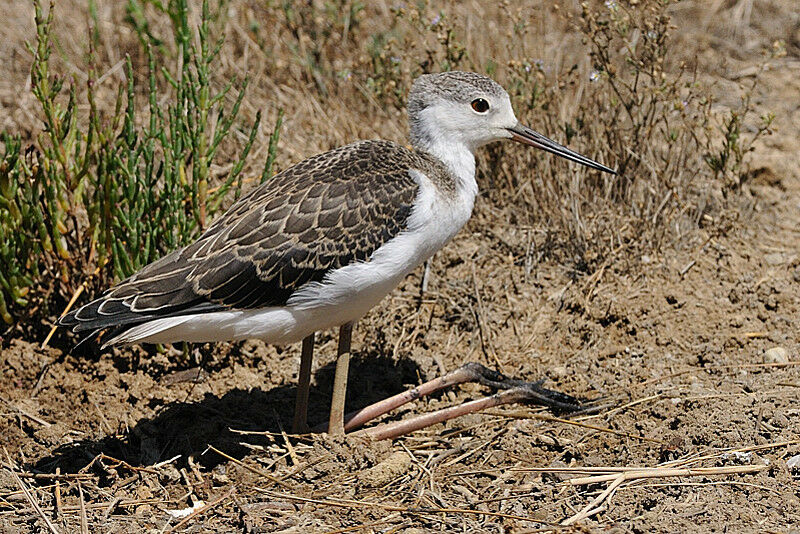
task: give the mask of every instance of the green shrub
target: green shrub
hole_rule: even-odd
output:
[[[210,45],[208,0],[204,1],[196,46],[192,41],[185,0],[171,2],[162,11],[171,18],[177,51],[174,69],[156,68],[156,52],[162,65],[164,53],[155,51],[161,44],[146,32],[141,17],[136,25],[148,62],[147,106],[139,110],[131,58],[125,58],[126,83],[119,86],[112,113],[100,110],[95,96],[96,73],[90,69],[86,92],[89,114],[81,118],[74,82],[50,73],[52,3],[46,15],[39,1],[35,2],[36,42],[28,45],[33,58],[31,73],[32,90],[41,107],[44,130],[32,146],[24,148],[19,138],[3,132],[0,178],[0,314],[7,323],[20,318],[42,317],[62,311],[52,305],[62,305],[84,282],[96,287],[127,277],[146,264],[193,239],[203,229],[229,193],[239,194],[242,184],[241,171],[259,129],[260,112],[248,130],[247,139],[226,177],[211,185],[210,167],[217,157],[220,145],[233,129],[248,81],[240,82],[231,104],[225,101],[234,83],[215,91],[208,76],[221,47],[221,41]],[[270,139],[269,154],[262,176],[270,177],[278,139],[279,121]],[[166,107],[158,98],[167,83],[176,95]],[[129,1],[129,12],[143,14],[137,1]]]

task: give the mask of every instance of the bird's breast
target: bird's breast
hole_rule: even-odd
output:
[[[323,281],[310,283],[291,296],[286,305],[296,309],[327,308],[341,312],[341,308],[346,308],[357,314],[354,318],[360,317],[389,293],[416,267],[428,259],[454,236],[470,217],[473,203],[471,198],[465,198],[453,193],[444,193],[420,172],[416,178],[421,186],[404,230],[376,250],[367,261],[351,263],[328,273]]]

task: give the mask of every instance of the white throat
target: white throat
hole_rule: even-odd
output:
[[[419,116],[411,119],[411,142],[415,149],[427,152],[444,163],[457,179],[456,188],[458,195],[472,204],[478,192],[475,176],[476,165],[473,151],[477,146],[473,147],[464,139],[445,134],[439,126],[431,109],[425,109]]]

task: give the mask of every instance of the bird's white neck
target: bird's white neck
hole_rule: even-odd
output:
[[[415,121],[412,117],[410,134],[412,145],[416,150],[427,152],[441,161],[452,172],[456,179],[456,191],[458,196],[469,202],[471,208],[478,191],[475,175],[476,165],[473,150],[464,140],[444,135],[435,120],[427,120],[424,114]]]

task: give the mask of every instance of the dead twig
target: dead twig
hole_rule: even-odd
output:
[[[650,379],[640,382],[631,384],[625,387],[639,387],[655,383],[659,383],[666,380],[694,372],[702,371],[706,371],[714,369],[747,369],[770,368],[778,368],[795,366],[800,365],[800,360],[791,360],[793,361],[768,363],[740,364],[723,364],[699,367],[695,367],[688,369],[676,372],[663,376]],[[746,337],[753,337],[747,334]]]
[[[99,463],[103,470],[114,469],[120,467],[124,467],[135,472],[146,472],[152,474],[158,474],[157,471],[144,467],[136,467],[123,460],[117,459],[102,453],[100,453],[93,458],[88,464],[79,470],[78,474],[85,475],[90,468],[96,463]],[[102,460],[106,460],[114,463],[114,466],[107,466],[102,463]]]
[[[667,468],[663,467],[628,470],[615,474],[606,474],[572,479],[568,482],[574,486],[606,482],[610,482],[606,489],[576,514],[562,521],[561,525],[567,526],[596,514],[605,509],[604,502],[612,496],[621,484],[649,478],[696,476],[707,476],[737,474],[748,474],[758,472],[767,468],[767,465],[751,465],[749,466],[736,466],[712,468]]]
[[[505,412],[493,410],[485,410],[483,413],[490,415],[504,416],[517,419],[535,419],[544,421],[555,422],[591,429],[601,432],[608,433],[631,439],[636,439],[660,444],[664,443],[660,440],[638,435],[590,424],[536,413],[514,412]]]
[[[55,493],[55,502],[56,516],[57,518],[62,516],[61,507],[62,503],[60,481],[60,467],[56,467],[56,473],[57,477],[55,480],[54,495]]]
[[[93,278],[99,274],[102,268],[108,260],[105,260],[102,265],[97,266],[94,272],[85,280],[81,284],[76,290],[70,300],[67,304],[60,317],[65,316],[71,309],[78,298],[86,288],[88,284]],[[41,347],[45,349],[58,327],[58,324],[54,324],[43,342]]]
[[[720,450],[712,454],[692,458],[675,460],[662,464],[662,467],[675,467],[681,465],[687,465],[690,463],[695,463],[706,460],[715,459],[725,454],[766,450],[798,444],[800,444],[800,439],[796,440],[790,440],[759,445],[745,447],[734,449],[726,449]]]
[[[545,521],[516,515],[497,512],[458,508],[416,507],[406,507],[374,502],[339,499],[321,499],[307,498],[289,494],[284,494],[260,488],[255,488],[256,490],[274,497],[327,506],[346,508],[367,508],[372,507],[379,508],[384,510],[416,515],[443,514],[452,514],[479,515],[530,522],[556,525]]]
[[[0,397],[0,401],[19,414],[45,427],[49,427],[53,425],[52,424],[40,418],[13,404],[9,401],[2,397]]]
[[[79,496],[80,516],[80,522],[81,534],[89,534],[88,521],[86,513],[86,509],[85,505],[84,496],[80,480],[77,484]]]
[[[52,534],[60,534],[48,517],[47,517],[22,480],[18,475],[15,470],[7,468],[12,475],[28,501],[31,506],[33,507],[37,514],[45,524]],[[9,464],[11,461],[9,457]]]
[[[239,460],[229,455],[210,445],[207,446],[207,451],[210,450],[245,469],[253,473],[263,477],[272,482],[286,488],[292,487],[287,483],[271,475],[253,467],[245,464]],[[205,450],[203,454],[205,454]]]
[[[750,465],[746,466],[732,466],[708,468],[670,468],[666,467],[646,468],[627,470],[617,474],[606,474],[570,479],[569,483],[574,486],[581,485],[585,485],[610,481],[620,478],[627,480],[650,478],[676,477],[687,476],[701,476],[735,474],[747,474],[757,472],[767,468],[767,465]]]

